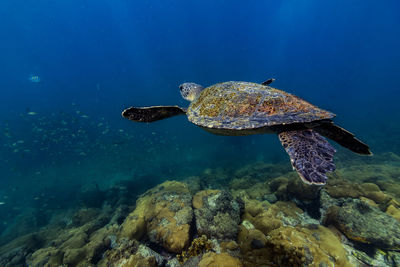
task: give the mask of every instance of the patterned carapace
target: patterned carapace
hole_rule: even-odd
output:
[[[247,82],[235,82],[231,81],[213,85],[203,90],[198,98],[192,102],[187,111],[188,119],[192,122],[200,126],[209,128],[230,129],[240,130],[243,129],[254,129],[268,126],[308,122],[325,119],[333,118],[335,114],[321,109],[293,95],[271,87],[255,83]]]

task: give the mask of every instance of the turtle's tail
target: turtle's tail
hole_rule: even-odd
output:
[[[336,125],[332,121],[326,120],[328,121],[323,121],[315,127],[313,129],[322,135],[336,142],[342,146],[356,153],[364,155],[373,155],[369,148],[369,146],[357,139],[353,134],[346,130]]]

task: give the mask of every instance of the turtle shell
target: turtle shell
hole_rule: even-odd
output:
[[[254,129],[268,126],[310,122],[323,119],[333,118],[335,114],[317,107],[293,95],[271,87],[255,83],[230,81],[213,85],[204,89],[196,99],[192,102],[188,108],[187,113],[189,121],[199,126],[210,128],[239,130],[246,129]]]

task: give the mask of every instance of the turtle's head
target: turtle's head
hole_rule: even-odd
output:
[[[184,83],[179,86],[181,94],[183,98],[189,101],[192,101],[197,98],[200,94],[200,93],[204,88],[204,87],[198,84],[194,83]]]

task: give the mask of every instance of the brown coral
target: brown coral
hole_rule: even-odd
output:
[[[210,242],[205,235],[201,235],[203,236],[197,238],[192,241],[192,243],[189,248],[181,253],[182,254],[177,255],[177,257],[180,263],[183,263],[191,257],[200,255],[201,254],[211,250],[212,246],[211,240]]]
[[[346,252],[342,246],[340,240],[327,228],[320,226],[317,229],[313,230],[305,228],[295,227],[283,227],[272,231],[269,235],[267,246],[271,248],[272,252],[270,254],[274,262],[281,266],[302,266],[306,265],[319,266],[352,266],[347,259]]]
[[[233,257],[226,253],[217,254],[213,252],[209,252],[204,255],[198,265],[200,267],[241,267],[243,266],[239,259]]]
[[[172,252],[177,253],[181,252],[189,243],[190,239],[189,231],[193,215],[191,204],[192,198],[188,188],[185,184],[173,181],[167,181],[148,191],[142,197],[138,199],[136,209],[125,219],[119,236],[133,239],[140,239],[146,236],[153,242],[162,246],[166,249]]]

